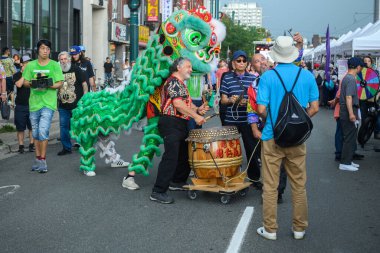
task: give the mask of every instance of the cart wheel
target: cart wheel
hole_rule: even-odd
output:
[[[190,190],[189,189],[188,194],[189,199],[194,200],[197,198],[197,192],[192,190]]]
[[[229,195],[222,195],[220,198],[221,203],[226,204],[228,204],[230,202],[231,198],[231,196]]]
[[[249,188],[246,188],[244,189],[240,191],[239,190],[239,195],[243,197],[247,195]]]

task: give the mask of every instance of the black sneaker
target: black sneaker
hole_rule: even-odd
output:
[[[74,148],[78,148],[79,149],[81,147],[79,143],[74,143],[73,146]]]
[[[24,153],[24,145],[19,145],[19,150],[17,151],[21,154]]]
[[[174,199],[165,192],[165,193],[152,192],[151,197],[150,195],[150,200],[158,202],[164,204],[169,204],[174,203]]]
[[[59,153],[56,155],[61,156],[68,154],[70,154],[73,153],[69,150],[63,149],[59,152],[57,152]]]
[[[184,191],[187,190],[183,187],[187,184],[185,183],[177,183],[171,182],[169,186],[169,190],[172,191]]]
[[[253,188],[255,188],[257,190],[261,191],[263,186],[263,185],[260,181],[256,182],[254,180],[252,184]]]
[[[34,144],[29,144],[29,152],[34,152],[35,151],[35,147]]]

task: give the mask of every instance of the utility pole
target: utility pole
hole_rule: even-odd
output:
[[[138,32],[138,10],[140,6],[140,0],[131,0],[128,2],[128,6],[130,10],[130,61],[135,61],[138,56],[138,51],[139,47],[138,40],[139,33]]]

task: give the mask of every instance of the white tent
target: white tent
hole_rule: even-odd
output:
[[[352,57],[353,56],[355,51],[374,51],[379,50],[380,44],[380,21],[379,21],[374,24],[366,29],[365,31],[358,34],[350,39],[345,40],[339,48],[338,50],[343,53],[351,53]]]

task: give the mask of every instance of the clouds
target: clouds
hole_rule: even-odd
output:
[[[278,0],[240,0],[240,2],[255,2],[263,8],[263,27],[268,28],[274,37],[283,34],[284,30],[291,28],[295,31],[299,31],[310,41],[313,34],[318,34],[323,35],[326,31],[327,25],[330,24],[330,30],[331,36],[338,36],[356,28],[365,26],[368,22],[373,22],[373,16],[374,2],[373,0],[362,0],[360,1],[354,0]],[[232,2],[232,0],[221,0],[221,6],[228,2]]]

